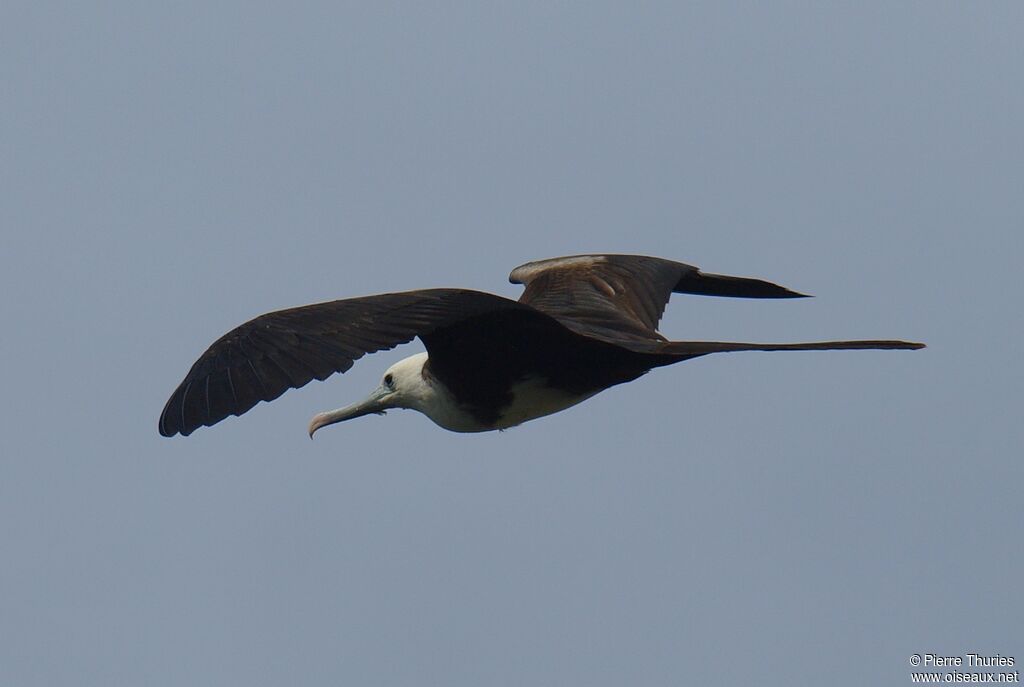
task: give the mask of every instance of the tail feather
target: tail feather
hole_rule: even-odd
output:
[[[674,355],[697,356],[720,352],[751,351],[835,350],[915,350],[924,348],[926,344],[894,340],[855,340],[853,341],[836,341],[778,344],[726,342],[693,342],[675,341],[665,343],[660,352]]]

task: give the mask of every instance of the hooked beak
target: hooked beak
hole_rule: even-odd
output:
[[[349,405],[339,409],[320,413],[313,417],[309,426],[309,435],[311,439],[316,431],[325,426],[360,417],[370,414],[377,414],[384,415],[387,408],[393,407],[384,400],[392,392],[382,385],[375,390],[369,397],[360,402]]]

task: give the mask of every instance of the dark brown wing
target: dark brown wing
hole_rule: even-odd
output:
[[[653,257],[624,255],[581,255],[530,262],[514,269],[509,276],[510,282],[525,284],[526,289],[519,301],[550,315],[578,334],[624,345],[665,341],[657,331],[657,325],[672,292],[750,298],[795,298],[803,295],[772,283],[756,279],[704,273],[694,266]]]
[[[388,349],[483,313],[507,310],[532,310],[508,299],[477,291],[454,289],[431,289],[339,300],[264,314],[228,332],[209,347],[168,400],[159,420],[159,431],[163,436],[187,435],[199,427],[212,425],[228,416],[245,413],[260,401],[271,401],[289,389],[302,387],[313,379],[323,380],[335,372],[345,372],[364,354]]]

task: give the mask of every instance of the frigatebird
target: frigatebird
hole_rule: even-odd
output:
[[[656,328],[672,293],[751,298],[799,298],[805,295],[760,279],[706,273],[693,266],[656,257],[600,254],[554,258],[527,263],[512,270],[508,281],[526,286],[518,301],[475,290],[440,288],[390,293],[332,301],[263,314],[228,332],[206,350],[170,397],[159,419],[159,431],[163,436],[185,435],[251,409],[260,401],[273,401],[287,390],[346,371],[364,354],[389,349],[419,336],[427,350],[397,362],[386,371],[378,388],[361,402],[314,416],[308,429],[310,437],[321,427],[393,408],[417,409],[443,428],[457,432],[501,430],[566,409],[610,387],[637,379],[649,370],[717,352],[860,349],[921,349],[925,344],[893,340],[867,340],[777,344],[667,340]]]

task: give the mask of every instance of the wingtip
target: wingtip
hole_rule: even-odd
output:
[[[158,422],[158,431],[161,436],[169,438],[174,436],[178,432],[168,430],[165,422],[165,418],[162,414]]]
[[[894,341],[881,342],[886,344],[886,348],[901,350],[918,350],[926,348],[926,344],[919,342],[914,342],[899,340]]]

